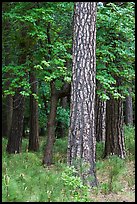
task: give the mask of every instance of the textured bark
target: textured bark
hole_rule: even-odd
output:
[[[109,156],[107,155],[113,154],[117,155],[122,158],[125,158],[125,148],[124,143],[123,126],[123,101],[120,99],[117,100],[112,98],[108,101],[107,100],[106,111],[106,135],[105,148],[105,152],[104,157]]]
[[[21,95],[19,93],[20,90],[18,88],[18,94],[17,92],[13,98],[13,112],[12,119],[11,130],[9,136],[7,147],[6,151],[9,153],[20,153],[21,151],[22,138],[23,128],[24,111],[24,97]]]
[[[69,131],[68,152],[67,159],[69,165],[74,165],[78,170],[80,175],[86,183],[92,186],[98,185],[97,184],[95,169],[95,126],[94,122],[95,118],[94,108],[95,104],[95,89],[96,81],[95,83],[96,61],[95,49],[96,45],[96,2],[76,2],[75,6],[74,17],[73,56],[72,82],[71,99],[71,104],[70,108],[71,112],[70,127]]]
[[[125,121],[126,125],[133,125],[133,113],[132,102],[131,89],[129,89],[129,94],[126,98],[125,105]]]
[[[38,115],[38,103],[34,97],[33,94],[37,94],[37,89],[38,89],[37,85],[37,81],[34,73],[32,69],[30,72],[30,82],[32,94],[30,96],[30,128],[29,139],[29,143],[28,150],[31,151],[38,151],[39,147],[39,132]]]
[[[105,132],[106,120],[105,122],[106,116],[106,102],[101,100],[96,93],[96,104],[95,108],[96,120],[95,126],[96,130],[96,140],[97,142],[104,141],[105,141]]]

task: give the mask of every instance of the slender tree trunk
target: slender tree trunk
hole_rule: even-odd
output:
[[[11,130],[9,136],[7,147],[6,151],[9,153],[20,153],[21,151],[22,138],[23,128],[24,111],[24,105],[25,99],[24,101],[24,96],[23,96],[19,94],[20,90],[19,88],[18,91],[13,98],[13,114],[12,119]]]
[[[133,113],[132,102],[131,89],[129,89],[129,96],[126,97],[125,106],[125,121],[126,125],[133,125]]]
[[[55,140],[55,123],[56,113],[57,109],[58,97],[56,93],[54,82],[52,82],[51,85],[51,97],[50,108],[50,112],[48,121],[47,126],[47,142],[44,154],[43,163],[43,164],[50,165],[52,164],[52,157],[53,151],[53,147]]]
[[[70,85],[66,84],[64,84],[64,85],[60,91],[56,90],[55,83],[54,81],[51,81],[51,97],[50,108],[50,112],[48,121],[47,126],[47,140],[46,147],[44,153],[44,155],[42,163],[46,165],[51,165],[52,161],[53,147],[55,140],[55,123],[57,107],[58,99],[67,95],[69,95],[68,94],[70,90]],[[51,39],[50,32],[51,26],[49,21],[47,28],[47,44],[50,45],[51,45]],[[50,60],[51,56],[51,49],[49,46],[48,53],[48,60]]]
[[[69,84],[65,84],[60,91],[56,90],[55,84],[53,80],[51,83],[51,97],[50,108],[50,112],[48,121],[47,126],[47,141],[44,154],[43,160],[43,164],[47,165],[51,165],[52,163],[53,151],[53,147],[55,140],[55,132],[56,126],[55,122],[57,109],[58,99],[64,97],[68,95],[70,91],[70,86]]]
[[[96,131],[96,140],[97,142],[104,141],[105,141],[105,132],[106,120],[105,122],[106,116],[106,101],[102,101],[96,93],[96,105],[95,109],[96,115],[96,125],[95,123],[96,127],[95,125]]]
[[[30,82],[32,94],[30,96],[30,128],[29,139],[29,143],[28,150],[31,151],[38,151],[39,147],[39,132],[38,115],[38,103],[36,99],[35,99],[33,94],[37,94],[37,81],[34,73],[32,69],[30,72]]]
[[[69,131],[68,152],[67,159],[69,165],[74,165],[78,171],[83,180],[84,181],[91,186],[96,186],[97,182],[95,170],[95,145],[96,141],[95,134],[95,123],[94,125],[95,117],[94,107],[95,105],[95,88],[96,84],[95,80],[96,66],[96,57],[95,53],[96,41],[96,2],[76,2],[75,6],[74,19],[74,27],[73,50],[73,60],[72,81],[71,104],[71,108],[70,106],[71,114],[70,127]]]
[[[122,158],[125,158],[125,152],[123,127],[123,103],[122,99],[113,99],[111,96],[110,100],[107,101],[106,110],[106,134],[105,149],[105,153],[104,155],[105,157],[111,154],[113,154],[117,155]]]

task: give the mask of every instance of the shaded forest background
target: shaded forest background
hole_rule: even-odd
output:
[[[38,169],[43,173],[39,178],[41,187],[43,186],[42,181],[45,175],[43,170],[42,163],[52,167],[47,171],[46,184],[47,192],[45,197],[41,192],[40,196],[32,196],[32,190],[30,200],[56,200],[59,191],[62,191],[67,200],[87,201],[87,188],[78,180],[73,178],[73,169],[66,168],[67,144],[68,131],[70,123],[70,102],[72,71],[73,18],[74,2],[5,2],[2,5],[2,106],[2,134],[4,147],[3,150],[3,184],[4,200],[16,201],[22,200],[21,191],[24,190],[30,192],[30,177],[32,172],[38,174]],[[101,192],[106,193],[121,190],[117,185],[112,185],[121,169],[126,169],[126,165],[130,163],[134,163],[134,136],[135,114],[135,24],[134,2],[117,2],[105,4],[100,2],[97,7],[96,32],[96,101],[95,110],[96,116],[95,120],[96,128],[95,126],[97,144],[96,149],[96,154],[97,166],[101,176],[101,170],[107,166],[112,169],[106,173],[109,175],[108,183],[101,186]],[[123,163],[122,159],[115,157],[102,163],[103,158],[112,155],[107,148],[106,138],[109,133],[111,124],[109,124],[112,118],[117,118],[120,108],[116,114],[112,110],[113,101],[120,101],[123,114],[123,121],[121,129],[124,133],[127,163]],[[55,179],[57,175],[55,172],[59,173],[61,178],[66,182],[65,192],[63,192],[64,185],[63,181],[57,191],[49,187],[55,182],[57,186],[59,181]],[[21,158],[23,164],[22,168],[29,170],[29,165],[33,165],[28,175],[22,172],[18,165]],[[134,178],[129,178],[128,185],[134,186]],[[24,184],[17,192],[18,182]],[[37,186],[38,179],[36,180],[34,186]],[[113,125],[113,132],[117,132]],[[13,157],[9,153],[15,153]],[[123,176],[127,172],[123,170]],[[62,177],[62,171],[64,171],[64,177]],[[55,169],[51,166],[55,164]],[[81,184],[81,190],[78,189]],[[112,167],[117,166],[117,169]],[[14,175],[16,178],[14,182]],[[111,140],[113,144],[113,138]]]

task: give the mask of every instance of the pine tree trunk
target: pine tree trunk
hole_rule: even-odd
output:
[[[129,96],[126,97],[125,106],[125,121],[126,125],[133,125],[133,113],[132,102],[131,89],[129,89]]]
[[[96,63],[96,57],[95,53],[96,41],[96,2],[76,2],[75,6],[74,19],[74,27],[73,50],[73,67],[72,74],[73,72],[72,80],[71,103],[71,108],[70,106],[71,114],[70,127],[69,131],[68,152],[67,159],[69,165],[74,165],[77,169],[80,175],[85,182],[91,186],[96,186],[97,182],[95,170],[95,140],[96,142],[95,133],[95,126],[94,122],[95,118],[94,108],[95,104],[95,89],[96,81],[95,83]]]
[[[30,96],[30,128],[29,139],[29,143],[28,150],[31,151],[38,151],[39,147],[39,133],[38,116],[38,103],[34,97],[33,94],[37,94],[37,82],[34,72],[33,74],[33,70],[31,70],[30,73],[30,82],[32,94]]]
[[[97,142],[104,141],[105,141],[105,132],[106,120],[105,122],[106,116],[106,101],[102,101],[96,93],[96,104],[95,108],[96,116],[96,125],[95,123],[96,127],[95,125],[96,131],[96,140]]]
[[[113,99],[111,96],[110,100],[107,101],[106,110],[106,135],[105,148],[105,152],[104,157],[109,156],[107,155],[113,154],[117,155],[122,158],[125,158],[125,152],[123,127],[123,102],[120,98],[118,99]]]
[[[7,147],[6,151],[9,153],[20,153],[21,151],[22,138],[23,128],[24,111],[24,102],[25,104],[24,96],[23,96],[19,94],[20,90],[19,88],[18,91],[13,98],[13,112],[12,119],[11,130],[9,136]]]

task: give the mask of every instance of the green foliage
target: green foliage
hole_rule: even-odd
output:
[[[55,163],[66,163],[67,161],[67,157],[66,159],[67,155],[67,145],[68,141],[67,137],[63,137],[63,138],[56,139],[55,144],[53,150],[54,153],[53,160]]]
[[[118,179],[118,177],[124,168],[125,167],[125,163],[124,160],[115,155],[112,155],[114,156],[110,156],[108,159],[109,171],[109,190],[112,191],[113,189],[113,185],[112,185],[114,181]]]
[[[69,126],[69,122],[70,110],[68,109],[66,109],[62,107],[58,107],[57,110],[57,119],[56,117],[57,121],[61,122],[64,126],[64,127],[68,128]]]
[[[49,112],[50,88],[50,82],[54,79],[57,91],[61,89],[64,82],[71,82],[72,38],[73,2],[3,2],[2,15],[2,75],[3,96],[12,95],[16,93],[17,88],[22,88],[21,94],[27,98],[31,93],[29,81],[29,72],[32,66],[39,82],[39,88],[38,95],[34,95],[39,102],[39,117],[40,127],[46,126],[47,116]],[[64,163],[66,162],[67,142],[67,138],[57,139],[54,148],[54,161],[55,165],[50,168],[43,168],[41,162],[43,154],[43,147],[46,139],[40,141],[40,151],[34,154],[28,152],[28,141],[24,139],[22,149],[24,153],[13,155],[7,154],[5,150],[7,140],[3,138],[3,156],[2,160],[3,164],[2,169],[3,173],[2,182],[3,202],[66,202],[90,201],[88,188],[84,185],[79,177],[73,175],[77,172],[73,168],[67,167]],[[115,98],[127,96],[129,86],[134,85],[134,45],[135,38],[134,33],[135,28],[134,3],[129,1],[126,6],[120,7],[112,3],[105,7],[100,7],[97,12],[97,47],[96,51],[97,61],[97,80],[101,86],[97,91],[98,95],[104,100],[108,100],[111,93]],[[116,192],[120,189],[120,185],[117,180],[124,170],[124,164],[125,160],[112,156],[107,161],[99,161],[102,157],[104,147],[104,143],[97,143],[96,158],[97,171],[107,172],[109,175],[109,180],[100,185],[102,192],[107,193],[111,191]],[[125,140],[127,155],[135,155],[135,147],[134,128],[125,127]],[[69,124],[69,110],[58,107],[57,112],[57,120],[63,123],[66,129]],[[20,56],[26,56],[26,63],[20,64],[19,60]],[[134,177],[130,177],[128,183],[132,186]],[[42,96],[45,95],[47,107],[46,109]],[[120,78],[120,86],[117,82],[117,78]],[[29,108],[26,114],[28,116]],[[48,37],[48,29],[50,35]]]
[[[36,76],[37,79],[45,84],[49,84],[53,80],[57,80],[56,84],[56,88],[59,89],[61,88],[64,81],[70,82],[71,74],[69,65],[71,62],[72,57],[71,54],[72,41],[71,37],[72,29],[73,2],[68,2],[64,4],[63,2],[56,3],[48,2],[14,2],[10,3],[3,3],[3,57],[3,94],[6,95],[10,94],[14,95],[16,91],[15,89],[19,87],[23,87],[22,95],[27,96],[31,93],[30,90],[28,78],[28,72],[30,69],[30,67],[34,67]],[[19,64],[19,57],[22,55],[26,55],[26,66]],[[6,82],[10,81],[9,85],[7,90]],[[25,45],[24,50],[20,45]],[[22,36],[22,31],[25,31],[23,37]],[[10,51],[10,55],[7,51],[8,48]],[[8,72],[10,75],[6,76]],[[8,35],[8,38],[4,37]],[[68,64],[66,69],[66,63]],[[63,13],[63,19],[62,16],[62,11]],[[21,67],[24,66],[24,69]]]
[[[131,126],[124,126],[125,143],[126,151],[128,158],[130,157],[131,159],[135,158],[135,127]]]
[[[88,190],[88,186],[84,185],[83,184],[83,183],[80,177],[76,176],[77,172],[75,168],[72,165],[71,167],[67,167],[63,173],[62,174],[62,178],[64,182],[65,186],[67,186],[68,190],[70,191],[74,202],[86,202],[90,201],[88,193],[89,193]]]
[[[122,7],[114,3],[110,3],[105,6],[99,6],[97,13],[97,42],[96,40],[97,47],[96,51],[97,67],[97,73],[96,77],[98,82],[100,85],[99,90],[97,90],[98,95],[104,100],[108,100],[110,94],[115,98],[123,97],[127,95],[128,91],[127,91],[129,86],[133,85],[133,81],[135,77],[134,63],[135,57],[135,33],[134,35],[135,28],[135,24],[134,3],[129,1],[127,4]]]
[[[105,143],[103,142],[96,142],[96,160],[99,160],[103,158],[104,151],[105,145]]]
[[[29,96],[31,92],[30,88],[29,79],[28,75],[29,69],[27,66],[23,65],[19,66],[13,65],[7,65],[9,66],[4,66],[2,72],[3,70],[3,79],[2,83],[3,87],[3,95],[6,96],[10,94],[10,95],[14,95],[16,91],[19,87],[22,88],[22,91],[19,93],[24,96]],[[9,84],[8,89],[7,88],[7,84]],[[12,77],[12,81],[11,79]]]

